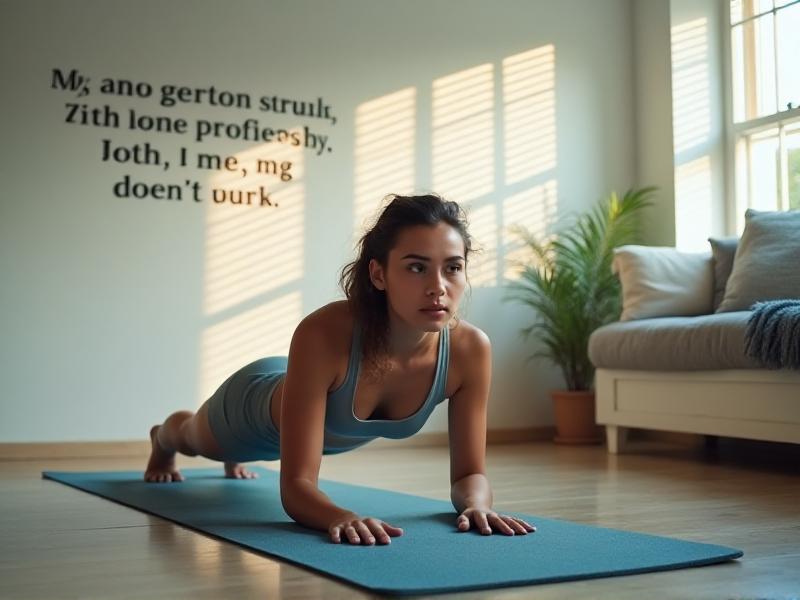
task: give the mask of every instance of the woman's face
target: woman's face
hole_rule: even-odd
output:
[[[448,224],[441,222],[434,226],[421,225],[406,228],[400,232],[396,244],[390,251],[385,270],[374,258],[370,263],[370,273],[374,286],[386,291],[390,315],[414,327],[429,331],[437,331],[443,329],[457,310],[466,285],[464,241],[458,231]],[[430,310],[435,306],[441,306],[443,310]]]

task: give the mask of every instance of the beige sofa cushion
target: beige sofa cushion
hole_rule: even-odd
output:
[[[751,311],[735,312],[687,317],[666,317],[626,322],[615,322],[599,328],[590,336],[588,350],[591,361],[598,368],[667,371],[718,370],[762,368],[761,363],[745,354],[744,334]]]
[[[665,316],[688,316],[712,313],[713,309],[713,265],[710,252],[702,253],[684,253],[673,248],[627,245],[615,249],[612,268],[621,281],[623,310],[620,321],[626,321]]]

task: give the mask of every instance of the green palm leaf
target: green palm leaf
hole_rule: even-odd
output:
[[[520,331],[523,338],[536,335],[543,349],[530,356],[528,360],[544,357],[560,366],[569,390],[591,389],[595,370],[588,357],[588,338],[596,328],[620,318],[621,304],[619,281],[611,270],[614,247],[638,242],[640,210],[650,205],[656,188],[646,187],[638,190],[628,190],[621,199],[613,192],[549,241],[540,240],[525,228],[517,225],[510,227],[511,233],[519,237],[531,252],[531,260],[518,264],[521,268],[519,280],[508,284],[509,292],[504,299],[518,301],[530,307],[536,315],[534,322]]]

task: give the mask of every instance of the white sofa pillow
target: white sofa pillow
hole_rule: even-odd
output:
[[[689,316],[713,313],[713,265],[711,253],[687,253],[678,251],[674,248],[627,245],[615,249],[612,269],[619,277],[622,289],[622,310],[621,320],[625,321],[664,316]]]

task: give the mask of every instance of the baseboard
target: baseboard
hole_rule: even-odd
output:
[[[150,441],[136,441],[96,442],[54,442],[32,443],[0,443],[0,461],[15,461],[49,459],[110,458],[139,457],[148,457],[150,450]],[[551,440],[553,436],[553,427],[534,427],[529,428],[491,430],[487,431],[487,445],[496,445],[547,440]],[[398,440],[386,439],[377,439],[369,445],[373,448],[395,448],[446,447],[448,443],[448,432],[420,433],[410,438]]]
[[[0,443],[0,461],[51,459],[103,458],[146,457],[150,451],[150,441],[135,441],[91,442],[53,442],[31,443]]]

